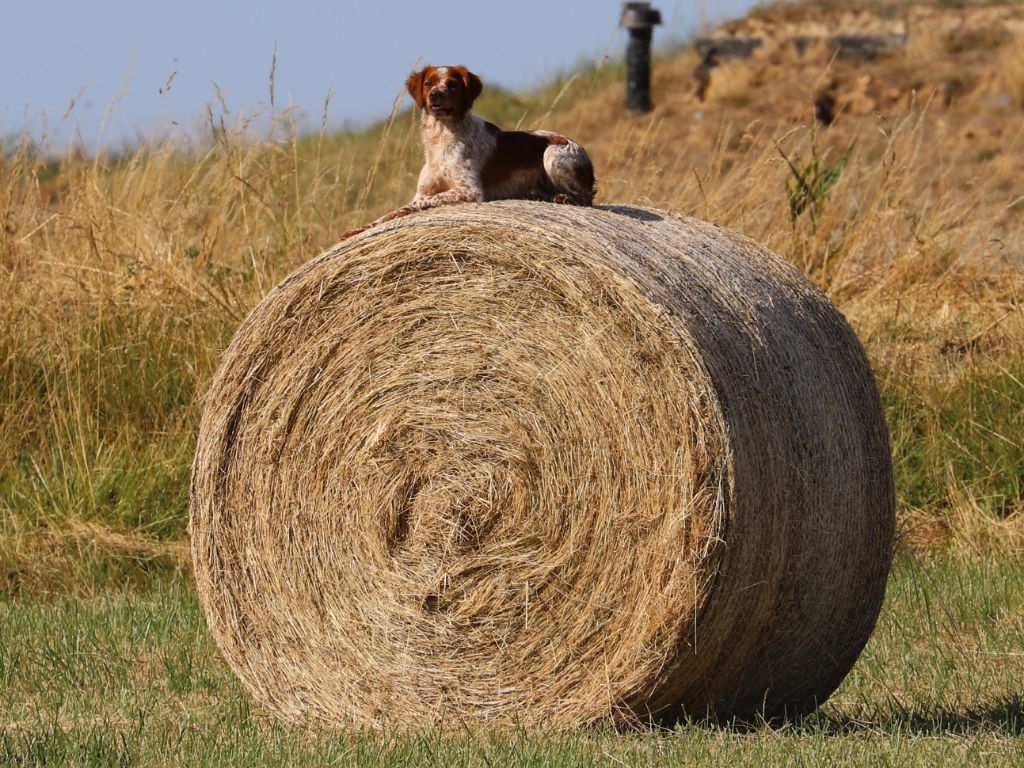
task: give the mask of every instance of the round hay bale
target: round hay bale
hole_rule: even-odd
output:
[[[882,602],[893,546],[894,500],[890,452],[880,401],[865,354],[843,316],[797,270],[748,239],[701,221],[633,207],[584,208],[510,201],[446,207],[392,222],[337,245],[288,277],[253,311],[232,340],[208,395],[193,471],[191,532],[197,586],[210,628],[229,663],[254,696],[285,721],[333,726],[418,728],[430,723],[499,723],[556,727],[681,715],[749,718],[810,711],[835,689],[868,639]]]

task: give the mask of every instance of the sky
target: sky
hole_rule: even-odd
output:
[[[0,137],[26,133],[56,149],[75,141],[91,150],[199,127],[208,103],[219,104],[218,91],[233,117],[265,111],[270,104],[270,72],[274,63],[274,105],[278,110],[291,104],[302,128],[319,128],[327,92],[333,92],[326,115],[329,128],[358,127],[387,115],[411,69],[427,64],[465,64],[488,82],[519,90],[530,88],[586,59],[622,55],[627,37],[618,27],[620,0],[420,0],[294,0],[290,2],[195,0],[156,3],[145,0],[0,0],[0,22],[5,30],[0,45]],[[655,31],[655,43],[683,39],[715,21],[743,14],[755,0],[653,0],[665,23]]]

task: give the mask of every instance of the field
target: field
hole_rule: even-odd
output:
[[[217,656],[188,579],[174,578],[143,594],[112,592],[84,600],[20,601],[0,608],[0,700],[5,720],[0,737],[0,765],[426,765],[463,766],[518,765],[819,765],[831,762],[925,766],[940,764],[1019,765],[1024,758],[1024,705],[1020,675],[1024,630],[1019,601],[1024,590],[1024,566],[1017,564],[918,564],[908,557],[896,569],[881,623],[857,667],[824,709],[802,722],[776,728],[685,725],[671,731],[486,734],[456,729],[446,735],[433,731],[391,736],[307,734],[283,728],[258,710]]]
[[[224,347],[248,310],[281,278],[354,227],[408,200],[420,162],[416,117],[404,108],[364,133],[300,133],[293,112],[246,118],[218,100],[203,118],[203,139],[155,139],[117,153],[49,155],[29,140],[7,146],[0,162],[0,727],[0,764],[541,764],[698,762],[731,764],[851,762],[1020,764],[1024,759],[1024,185],[1024,12],[1020,5],[908,7],[856,13],[832,2],[758,10],[724,32],[760,35],[766,42],[752,60],[726,62],[711,71],[705,100],[695,94],[696,51],[684,45],[655,61],[655,111],[643,118],[622,116],[622,69],[615,61],[583,68],[530,94],[487,90],[476,111],[499,124],[562,129],[588,146],[598,171],[599,201],[653,205],[741,230],[801,267],[849,317],[868,350],[886,406],[897,473],[900,534],[897,564],[880,627],[854,672],[820,715],[778,729],[685,727],[671,733],[471,734],[336,737],[285,730],[254,710],[212,648],[190,586],[186,529],[189,467],[205,390]],[[822,48],[797,54],[786,41],[811,29],[887,31],[901,23],[910,31],[907,46],[869,62],[836,58]],[[825,95],[835,104],[831,126],[813,118]]]

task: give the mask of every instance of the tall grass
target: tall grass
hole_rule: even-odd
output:
[[[877,371],[889,415],[907,543],[967,554],[1022,553],[1024,433],[1023,197],[1024,128],[1012,73],[1024,63],[1019,47],[972,53],[969,66],[994,75],[950,106],[938,99],[940,67],[918,53],[863,65],[870,76],[904,94],[871,112],[841,111],[835,126],[817,131],[809,125],[815,91],[823,83],[863,75],[844,63],[786,53],[756,63],[732,86],[698,103],[689,80],[697,55],[686,49],[656,62],[655,112],[640,119],[621,115],[622,89],[614,67],[588,70],[534,94],[486,93],[477,111],[500,122],[566,130],[587,145],[599,171],[600,201],[653,205],[703,217],[744,232],[796,263],[837,302],[861,334]],[[119,154],[45,156],[29,140],[7,150],[0,167],[0,592],[89,591],[100,584],[148,582],[154,574],[183,567],[189,463],[205,387],[234,328],[261,296],[288,272],[335,241],[340,233],[402,203],[411,195],[420,161],[416,115],[397,108],[387,121],[362,133],[299,135],[288,111],[275,115],[264,136],[210,108],[204,141],[156,140]],[[814,218],[790,215],[793,170],[815,160],[838,171],[814,201]]]

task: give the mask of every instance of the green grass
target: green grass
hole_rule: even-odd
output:
[[[688,724],[671,731],[613,732],[591,729],[562,734],[515,732],[421,731],[408,734],[333,734],[285,728],[258,710],[216,653],[189,581],[184,578],[165,580],[145,593],[113,592],[88,600],[16,601],[0,606],[0,765],[282,765],[454,765],[804,765],[841,764],[930,766],[936,764],[1019,765],[1024,758],[1024,564],[920,562],[904,557],[897,564],[878,629],[854,670],[824,709],[802,721],[777,727],[716,727]]]
[[[231,331],[223,324],[223,344],[214,344],[194,317],[179,317],[122,303],[50,333],[47,347],[23,344],[23,339],[0,336],[0,372],[6,383],[6,404],[0,411],[9,424],[19,423],[18,445],[9,446],[11,462],[0,462],[0,506],[18,507],[40,520],[59,520],[71,517],[102,521],[164,539],[183,536],[191,445],[181,443],[181,431],[194,429],[199,388]]]
[[[897,371],[886,371],[881,386],[892,441],[900,507],[921,510],[939,517],[949,507],[949,478],[956,478],[962,490],[996,517],[1005,519],[1021,508],[1024,489],[1024,361],[1005,361],[1001,366],[979,365],[968,360],[951,363],[951,368],[963,368],[940,380],[923,383]]]

